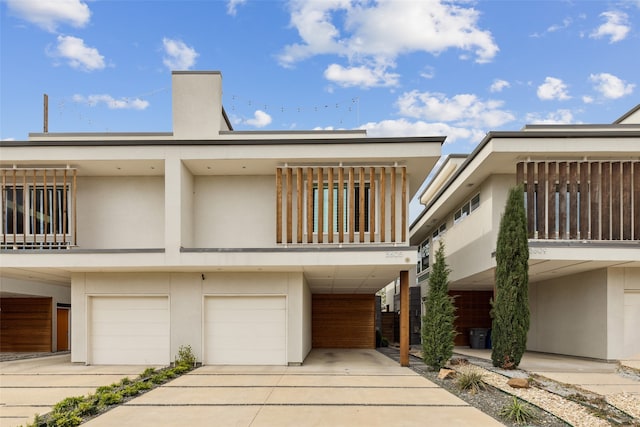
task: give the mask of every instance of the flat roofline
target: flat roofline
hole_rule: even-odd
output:
[[[470,153],[465,161],[460,165],[449,179],[434,196],[430,202],[419,214],[409,227],[410,231],[415,227],[426,213],[469,165],[492,139],[508,138],[527,139],[534,138],[538,139],[543,138],[554,138],[575,139],[601,137],[630,138],[640,138],[640,129],[636,131],[618,131],[621,125],[612,127],[611,129],[569,132],[563,131],[494,131],[488,132],[475,149]]]
[[[65,141],[53,140],[0,141],[0,147],[52,147],[85,146],[89,147],[96,146],[184,146],[192,145],[201,146],[223,146],[280,145],[323,144],[331,145],[340,144],[352,144],[399,143],[436,143],[443,144],[446,137],[440,136],[426,136],[424,137],[389,137],[371,138],[367,137],[359,138],[320,138],[298,139],[251,139],[247,140],[231,139],[209,139],[203,140],[199,139],[137,140],[99,140],[95,139],[87,140],[69,140]],[[78,134],[69,134],[69,136],[78,136]]]

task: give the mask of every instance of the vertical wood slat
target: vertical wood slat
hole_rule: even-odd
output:
[[[622,165],[622,240],[631,240],[632,232],[632,207],[631,168],[631,162],[624,162]]]
[[[31,222],[31,226],[33,231],[34,229],[33,236],[33,243],[36,244],[37,240],[37,233],[35,232],[36,228],[37,221],[36,208],[35,210],[36,204],[36,193],[35,189],[37,188],[37,172],[34,168],[33,173],[33,180],[32,184],[34,189],[32,196],[31,215],[30,214]]]
[[[558,232],[560,240],[566,239],[567,217],[567,202],[566,198],[567,194],[567,162],[561,162],[558,164],[559,168],[558,200],[559,208],[558,207],[559,216],[559,223]]]
[[[3,239],[2,241],[3,245],[6,245],[6,236],[7,228],[6,226],[8,219],[6,216],[6,201],[7,203],[6,196],[6,170],[2,170],[2,196],[1,194],[2,200],[2,229]]]
[[[366,190],[365,185],[365,179],[364,168],[360,166],[359,171],[359,196],[358,200],[359,212],[358,218],[359,236],[359,242],[362,243],[364,242],[365,230],[365,194]]]
[[[306,206],[307,210],[306,215],[306,219],[307,243],[313,243],[313,168],[309,167],[308,166],[306,180],[307,178],[306,195],[307,201]]]
[[[24,219],[24,213],[26,213],[27,203],[28,198],[27,185],[27,172],[26,168],[23,172],[23,230],[23,242],[26,243],[27,241],[27,223]],[[45,231],[45,243],[46,241],[46,229]],[[34,237],[36,233],[34,228]],[[34,186],[34,194],[35,192],[35,184]],[[35,217],[35,209],[33,211]],[[45,216],[46,214],[46,208],[45,209]],[[32,208],[35,208],[34,204]],[[44,206],[46,207],[46,202]],[[46,177],[45,180],[46,183]],[[45,174],[46,176],[46,171]],[[45,189],[46,191],[46,186]]]
[[[557,166],[555,162],[549,162],[548,166],[547,181],[547,200],[548,236],[549,239],[556,239],[558,230],[556,224],[556,211],[557,207],[556,202],[556,196]]]
[[[338,238],[340,244],[344,242],[344,186],[344,170],[341,166],[338,170],[338,220]]]
[[[600,186],[601,183],[600,178],[600,165],[597,161],[590,164],[590,208],[590,234],[589,238],[592,240],[600,240]]]
[[[380,171],[380,216],[379,220],[380,224],[380,242],[386,242],[386,168],[381,166]]]
[[[16,176],[17,172],[14,168],[13,173],[13,193],[12,191],[13,199],[12,197],[13,205],[13,213],[12,217],[13,227],[13,238],[14,246],[16,241],[17,218],[17,189]]]
[[[634,222],[633,230],[634,228],[633,239],[636,240],[640,240],[640,162],[634,162],[633,169],[633,213],[632,217]]]
[[[406,167],[401,167],[401,199],[402,203],[401,214],[401,240],[403,243],[407,241],[407,234],[406,236],[407,228],[407,205],[407,186],[406,171]]]
[[[53,241],[55,245],[57,242],[57,219],[58,221],[57,214],[57,209],[59,201],[57,199],[57,188],[56,175],[56,171],[54,168],[52,180],[53,179],[52,185],[53,187],[53,198],[52,202],[53,206],[52,212],[53,216],[53,224],[52,228],[53,232]]]
[[[317,226],[317,243],[323,243],[324,227],[324,184],[323,180],[324,176],[323,168],[318,166],[317,171],[317,219],[318,217]]]
[[[66,236],[68,229],[67,222],[68,218],[67,197],[67,189],[68,179],[67,170],[65,169],[63,173],[63,187],[66,189],[63,193],[63,234],[65,237],[66,242]],[[76,190],[75,183],[74,181],[73,190],[73,217],[74,225],[76,220],[75,208]],[[75,243],[75,237],[76,233],[74,230],[74,245]],[[74,178],[75,176],[75,170],[74,172]]]
[[[335,220],[333,212],[334,212],[334,187],[333,180],[334,182],[333,171],[333,167],[329,167],[327,172],[328,200],[328,222],[327,226],[328,230],[328,243],[334,243],[334,220]]]
[[[370,241],[371,243],[375,242],[376,229],[375,225],[376,215],[376,195],[375,168],[370,166],[369,174],[370,188],[369,203],[370,207],[369,218],[369,227]]]
[[[529,161],[527,164],[526,178],[527,212],[527,221],[528,237],[531,239],[535,237],[535,213],[536,215],[535,206],[535,163]]]
[[[611,177],[610,172],[611,166],[610,162],[603,162],[601,170],[601,240],[609,240],[610,238],[611,202],[610,204],[611,188]]]
[[[303,243],[303,205],[304,201],[303,190],[303,168],[296,168],[296,201],[297,211],[296,215],[297,219],[296,235],[296,239],[297,243]]]
[[[580,178],[579,189],[580,199],[579,203],[580,205],[579,229],[580,233],[580,239],[585,240],[589,238],[589,203],[590,199],[589,194],[590,194],[589,181],[589,163],[584,162],[580,164]]]
[[[276,171],[276,242],[281,245],[282,242],[282,168],[277,168]]]
[[[391,213],[390,211],[391,229],[391,242],[396,243],[396,167],[391,167],[391,177],[390,182],[391,186],[390,193],[391,200],[390,207]]]
[[[286,171],[286,243],[293,243],[293,217],[292,219],[293,211],[293,191],[292,186],[293,172],[291,168],[287,168]]]
[[[577,239],[578,221],[578,207],[577,194],[578,182],[577,184],[578,176],[578,166],[577,162],[571,162],[569,165],[569,200],[570,204],[569,211],[569,239]]]
[[[349,242],[354,243],[355,214],[355,208],[354,210],[355,202],[355,191],[354,176],[355,172],[353,167],[349,168],[348,175],[348,206],[349,228]]]
[[[77,171],[75,168],[73,171],[73,196],[72,200],[73,208],[72,216],[73,224],[73,245],[77,247],[77,196],[76,198],[77,192]]]
[[[49,220],[48,211],[48,202],[47,179],[47,174],[45,169],[43,172],[43,198],[44,206],[43,221],[44,243],[48,242],[47,241],[48,227]]]
[[[537,212],[536,216],[537,220],[537,239],[546,239],[546,213],[545,206],[546,190],[545,185],[547,181],[546,174],[546,162],[538,162],[536,201]]]
[[[620,222],[621,210],[620,205],[621,199],[620,195],[621,191],[620,185],[621,173],[620,162],[612,162],[611,171],[611,231],[612,233],[611,240],[619,240],[621,237],[621,226]]]
[[[523,185],[524,183],[524,167],[525,163],[523,162],[518,162],[516,166],[516,185]]]

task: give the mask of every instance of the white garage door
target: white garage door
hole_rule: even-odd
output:
[[[640,356],[640,330],[637,325],[640,325],[640,291],[627,290],[624,294],[624,334],[625,352],[624,357],[633,358]]]
[[[89,358],[91,364],[128,364],[165,365],[169,363],[170,353],[169,302],[167,296],[141,296],[139,297],[92,297],[90,304],[90,325]]]
[[[205,302],[204,336],[205,342],[205,364],[240,365],[283,365],[287,363],[286,354],[286,298],[282,296],[235,296],[233,297],[206,297]]]

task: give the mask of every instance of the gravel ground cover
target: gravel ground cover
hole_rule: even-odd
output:
[[[519,425],[508,421],[500,416],[501,409],[512,401],[514,395],[528,403],[533,410],[536,419],[526,424],[530,426],[583,426],[587,427],[624,426],[640,427],[640,400],[638,396],[625,393],[604,397],[591,392],[587,392],[571,385],[561,384],[542,377],[531,377],[528,372],[520,370],[504,370],[493,367],[490,361],[466,356],[454,356],[454,360],[470,365],[481,372],[485,381],[489,386],[486,390],[473,394],[459,389],[455,381],[451,379],[440,380],[437,374],[422,362],[418,354],[412,354],[410,365],[412,369],[470,404],[510,427]],[[516,389],[506,384],[510,378],[529,378],[533,387],[526,389]],[[399,360],[399,352],[397,348],[379,348],[382,353],[395,360]],[[632,373],[635,379],[640,380],[640,373]],[[457,365],[452,369],[460,369]]]

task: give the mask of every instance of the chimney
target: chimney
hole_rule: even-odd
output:
[[[173,136],[177,139],[208,139],[217,138],[221,129],[223,117],[222,106],[222,74],[217,71],[172,71],[172,78]]]

